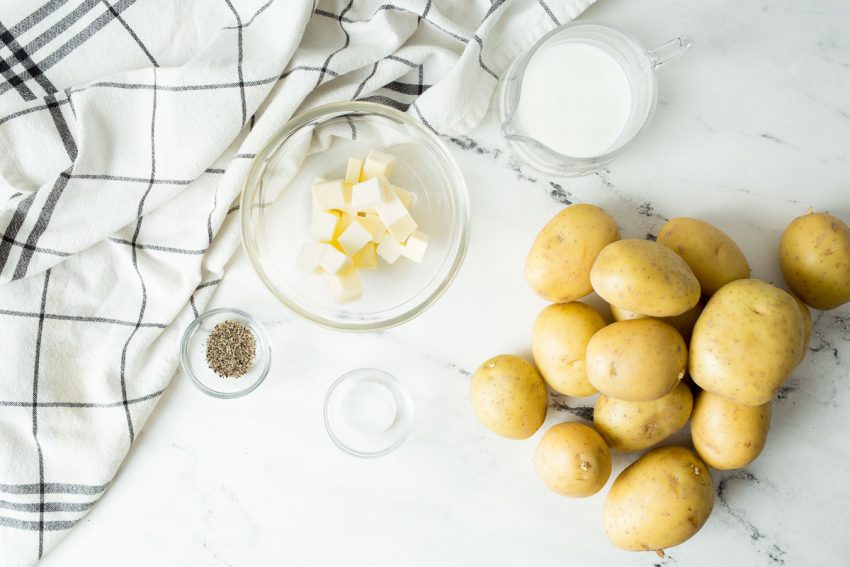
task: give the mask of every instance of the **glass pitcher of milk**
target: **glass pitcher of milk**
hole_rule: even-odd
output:
[[[598,169],[621,153],[649,123],[655,111],[658,95],[658,86],[655,71],[685,53],[694,43],[688,36],[678,37],[649,52],[631,35],[610,25],[592,22],[579,22],[562,26],[550,32],[514,62],[500,84],[499,107],[502,133],[515,153],[535,168],[548,173],[560,175],[583,175]]]

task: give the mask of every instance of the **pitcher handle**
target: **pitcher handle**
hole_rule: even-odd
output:
[[[679,37],[675,38],[648,52],[653,69],[657,70],[686,53],[693,45],[694,41],[689,35],[684,35]]]

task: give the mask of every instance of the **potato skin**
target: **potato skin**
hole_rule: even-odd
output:
[[[587,378],[585,357],[587,344],[593,335],[605,325],[605,320],[597,311],[588,305],[578,302],[548,305],[537,317],[532,332],[532,353],[535,363],[544,379],[551,389],[561,394],[578,397],[589,396],[597,392]]]
[[[546,224],[534,241],[525,264],[525,277],[532,290],[546,300],[557,303],[569,302],[585,296],[592,292],[589,276],[591,268],[599,252],[608,244],[619,239],[619,230],[615,221],[602,209],[593,205],[577,204],[568,207],[560,212]]]
[[[850,227],[837,217],[826,213],[809,213],[795,219],[786,227],[780,242],[780,264],[785,281],[794,293],[808,305],[818,310],[829,310],[850,302]]]
[[[803,322],[803,347],[802,347],[798,364],[802,363],[809,350],[809,346],[813,328],[813,321],[811,313],[808,306],[799,298],[795,295],[791,294],[798,306],[800,310]]]
[[[700,298],[700,285],[693,272],[684,260],[669,248],[656,242],[633,239],[627,239],[611,243],[600,252],[590,272],[590,279],[593,289],[608,303],[629,311],[653,317],[664,317],[682,314],[695,306]]]
[[[592,337],[587,348],[587,373],[591,384],[601,392],[611,397],[628,401],[648,401],[658,399],[671,391],[682,378],[687,367],[687,348],[680,334],[670,325],[655,319],[639,319],[616,322],[603,328]]]
[[[667,317],[656,318],[674,327],[682,336],[685,341],[689,341],[694,327],[704,307],[703,303],[701,302],[689,310],[679,315]],[[632,312],[613,305],[610,308],[612,315],[616,321],[650,318],[648,316]]]
[[[497,434],[510,439],[526,439],[535,433],[544,422],[548,406],[548,394],[544,381],[533,365],[523,358],[511,355],[498,355],[486,361],[474,372],[471,383],[471,401],[475,412],[480,421],[489,429]]]
[[[740,404],[755,406],[767,403],[784,383],[800,359],[804,333],[803,319],[795,301],[790,294],[756,278],[732,281],[712,296],[695,326],[690,345],[690,375],[698,386]]]
[[[671,446],[651,450],[623,471],[613,483],[605,502],[603,514],[606,533],[611,541],[621,549],[637,551],[660,550],[680,544],[695,534],[703,525],[710,515],[714,502],[714,487],[709,469],[692,451],[684,447]]]
[[[535,452],[534,459],[535,469],[548,488],[561,495],[577,498],[587,497],[596,493],[606,484],[611,472],[611,461],[609,449],[602,437],[592,428],[584,424],[575,422],[568,422],[555,425],[544,434]]]
[[[702,391],[698,396],[691,419],[691,432],[694,445],[701,458],[710,466],[719,470],[729,470],[743,467],[755,460],[764,448],[767,439],[771,416],[771,402],[758,406],[747,406],[735,403],[707,391]]]
[[[710,296],[727,283],[738,279],[749,278],[751,270],[746,258],[736,243],[725,233],[710,224],[700,220],[686,217],[680,217],[669,220],[661,227],[656,241],[670,248],[684,259],[694,273],[699,282],[704,295]]]
[[[682,428],[691,414],[693,406],[693,396],[687,384],[680,382],[670,393],[656,400],[644,402],[631,402],[609,397],[603,394],[597,400],[593,415],[594,425],[611,449],[627,452],[643,450],[656,444]]]

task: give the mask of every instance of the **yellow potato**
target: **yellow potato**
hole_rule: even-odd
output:
[[[812,316],[808,306],[800,299],[795,295],[791,294],[797,304],[802,316],[803,324],[803,347],[802,347],[798,364],[804,360],[808,352],[813,326]]]
[[[535,452],[534,459],[535,469],[548,488],[561,495],[577,498],[586,497],[596,493],[606,484],[611,472],[611,461],[609,449],[602,437],[589,426],[575,422],[567,422],[555,425],[544,434]]]
[[[699,316],[702,312],[704,305],[700,302],[691,309],[679,315],[667,317],[656,318],[673,326],[682,336],[687,343],[690,339],[693,328]],[[636,313],[611,305],[610,307],[612,315],[616,321],[651,318],[648,316]]]
[[[590,279],[593,289],[608,303],[629,311],[655,317],[664,317],[682,314],[695,306],[700,299],[700,285],[693,272],[684,260],[669,248],[652,241],[629,239],[611,243],[600,252],[590,272]]]
[[[794,293],[808,305],[816,309],[825,310],[833,309],[850,301],[850,227],[837,217],[826,213],[809,213],[793,220],[784,231],[780,245],[780,262],[784,279]]]
[[[800,359],[804,329],[802,316],[793,297],[786,292],[756,278],[732,281],[712,296],[695,326],[690,345],[690,374],[695,383],[702,388],[740,404],[755,406],[767,403],[784,383]]]
[[[587,305],[577,301],[564,304],[554,304],[547,307],[538,315],[533,328],[532,337],[532,352],[534,360],[541,374],[551,389],[564,395],[580,397],[592,395],[598,392],[590,383],[587,377],[585,359],[587,344],[592,336],[606,324],[600,313]]]
[[[593,414],[594,425],[611,449],[627,452],[643,450],[656,444],[682,428],[690,416],[693,405],[693,396],[687,384],[680,382],[670,393],[656,400],[641,402],[632,402],[601,395],[596,403]]]
[[[593,336],[588,344],[586,356],[588,378],[593,386],[608,396],[627,401],[648,401],[658,399],[671,391],[682,378],[687,367],[687,348],[680,334],[671,326],[655,319],[638,319],[616,322],[603,328]]]
[[[589,276],[591,268],[599,252],[608,244],[619,239],[619,231],[616,222],[600,208],[591,205],[579,204],[565,208],[546,224],[536,238],[529,253],[525,268],[526,280],[535,293],[552,302],[569,302],[585,296],[592,292]]]
[[[544,381],[532,364],[523,358],[511,355],[498,355],[484,362],[474,373],[471,382],[471,401],[476,415],[485,426],[497,434],[512,439],[526,439],[535,433],[545,421],[548,404],[548,395]]]
[[[751,270],[746,258],[735,242],[726,234],[708,223],[692,218],[681,217],[669,220],[661,227],[656,242],[669,247],[683,258],[693,271],[701,286],[702,294],[710,296],[727,283],[737,279],[748,278]]]
[[[648,316],[623,309],[614,305],[610,305],[610,308],[613,318],[617,321],[629,320],[653,318]]]
[[[764,448],[767,438],[771,417],[771,402],[758,406],[747,406],[735,403],[707,391],[703,391],[698,395],[691,419],[691,432],[694,445],[701,458],[710,466],[719,470],[740,469],[755,460]]]
[[[685,447],[671,446],[651,450],[623,471],[614,482],[607,496],[603,510],[605,530],[611,541],[619,548],[636,551],[662,550],[682,543],[694,535],[708,519],[714,504],[714,490],[709,468],[691,451]]]

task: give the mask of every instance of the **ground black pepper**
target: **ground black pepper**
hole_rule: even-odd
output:
[[[209,368],[222,377],[238,378],[244,375],[252,366],[256,353],[256,340],[254,334],[246,325],[234,320],[227,320],[216,325],[208,337],[206,344],[206,357]]]

